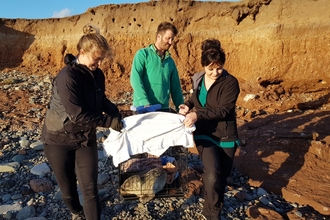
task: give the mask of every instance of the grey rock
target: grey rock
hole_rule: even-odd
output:
[[[35,165],[31,170],[31,174],[32,173],[36,175],[41,176],[45,174],[50,173],[50,169],[48,165],[46,163],[42,163],[42,164]]]
[[[0,164],[0,173],[5,172],[14,172],[19,169],[20,165],[18,162],[10,162],[8,163]]]
[[[33,142],[30,146],[30,148],[35,149],[33,150],[39,151],[44,149],[44,145],[43,142],[39,141],[35,142]]]
[[[36,213],[36,211],[34,207],[32,206],[26,206],[23,208],[17,213],[16,218],[18,220],[24,220],[28,218],[35,217]]]

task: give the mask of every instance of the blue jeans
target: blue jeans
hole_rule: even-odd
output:
[[[237,146],[230,148],[222,148],[216,145],[209,141],[203,140],[196,140],[195,144],[201,158],[203,165],[203,171],[202,176],[204,188],[204,198],[203,215],[209,220],[216,220],[220,219],[220,215],[222,208],[224,200],[224,196],[225,188],[227,184],[227,179],[230,175],[233,163],[235,153]]]
[[[44,151],[50,165],[55,175],[61,191],[63,201],[72,213],[77,213],[83,210],[87,220],[100,220],[100,205],[97,186],[98,166],[98,156],[97,145],[95,141],[91,146],[85,147],[75,146],[49,145],[45,144]],[[82,193],[84,200],[83,207],[80,205],[78,192],[77,189],[77,180],[78,178],[79,188]]]

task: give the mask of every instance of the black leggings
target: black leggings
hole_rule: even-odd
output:
[[[72,146],[50,145],[45,144],[44,151],[50,165],[55,175],[61,191],[63,201],[72,213],[76,213],[83,210],[87,220],[100,220],[100,205],[98,195],[97,183],[98,169],[98,154],[96,142],[93,146],[83,147]],[[82,193],[84,199],[83,207],[80,205],[78,192],[77,191],[77,180],[78,178],[79,188]]]
[[[209,141],[203,140],[196,140],[196,146],[203,163],[203,172],[202,176],[204,188],[205,192],[204,197],[205,200],[203,208],[203,215],[208,219],[220,219],[220,214],[223,205],[225,188],[227,183],[227,179],[230,175],[233,163],[235,153],[237,146],[233,148],[222,148],[216,145]]]

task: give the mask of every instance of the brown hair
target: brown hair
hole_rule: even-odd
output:
[[[100,30],[96,27],[92,25],[88,24],[83,27],[83,32],[84,34],[80,39],[77,45],[77,48],[78,52],[82,49],[87,52],[95,52],[101,55],[106,56],[106,55],[110,56],[111,52],[111,49],[106,39],[100,34]]]
[[[201,49],[202,49],[201,63],[203,67],[206,66],[210,65],[211,63],[215,63],[220,65],[224,65],[226,58],[225,54],[222,48],[221,49],[221,44],[219,40],[212,38],[205,40],[202,43]]]
[[[174,34],[175,37],[178,33],[178,31],[176,27],[172,24],[168,22],[163,22],[158,25],[156,34],[159,34],[165,32],[167,30],[171,30]]]

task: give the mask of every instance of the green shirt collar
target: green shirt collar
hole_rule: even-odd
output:
[[[148,47],[152,48],[159,57],[162,58],[158,53],[158,51],[154,44],[150,44],[150,46]],[[170,56],[171,55],[169,51],[165,51],[164,58],[166,58]]]

